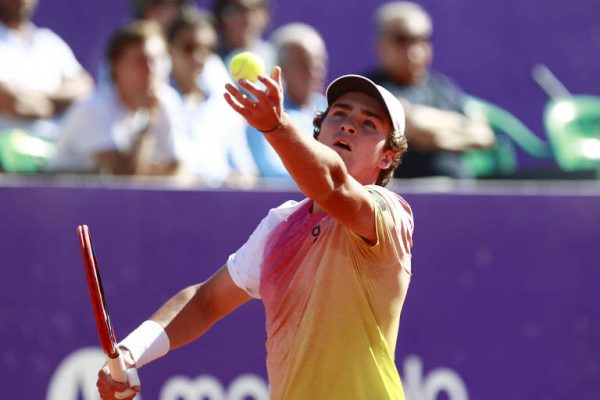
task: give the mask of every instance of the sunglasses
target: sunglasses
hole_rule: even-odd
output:
[[[192,55],[198,52],[202,52],[204,54],[211,54],[215,51],[214,47],[195,43],[187,42],[189,43],[179,43],[174,46],[179,49],[187,55]]]
[[[420,44],[425,44],[431,41],[431,35],[418,35],[396,34],[388,34],[384,36],[389,40],[395,44],[399,46],[410,46]]]

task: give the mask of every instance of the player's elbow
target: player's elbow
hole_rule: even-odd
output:
[[[314,184],[306,186],[303,191],[305,195],[320,204],[324,204],[342,190],[349,177],[349,175],[343,163],[332,166],[322,171],[320,177],[316,177]]]

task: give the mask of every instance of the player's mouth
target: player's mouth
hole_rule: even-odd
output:
[[[351,152],[352,150],[351,146],[349,142],[343,138],[339,138],[334,140],[333,146],[344,150],[347,151]]]

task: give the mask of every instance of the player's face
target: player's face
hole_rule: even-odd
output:
[[[170,52],[172,60],[172,72],[177,80],[195,80],[202,71],[208,57],[213,54],[217,39],[216,32],[210,28],[206,28],[194,29],[190,28],[181,30],[170,45]]]
[[[338,153],[343,160],[350,174],[362,184],[374,184],[381,170],[388,168],[393,160],[395,153],[391,150],[385,150],[385,143],[392,130],[392,125],[383,106],[375,99],[361,92],[348,92],[334,101],[322,123],[318,140]]]

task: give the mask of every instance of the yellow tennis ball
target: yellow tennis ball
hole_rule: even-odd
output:
[[[264,74],[265,70],[265,66],[263,60],[257,55],[251,52],[241,52],[232,58],[230,65],[230,71],[235,80],[246,79],[252,82],[256,82],[259,74]]]

